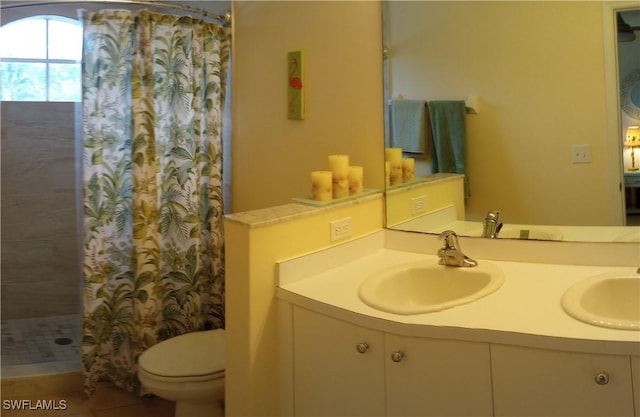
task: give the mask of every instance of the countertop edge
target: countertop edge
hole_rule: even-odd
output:
[[[277,298],[302,308],[340,320],[371,329],[406,337],[419,337],[441,339],[447,339],[505,345],[593,354],[619,355],[640,356],[640,342],[585,339],[551,336],[481,328],[471,328],[452,326],[441,326],[429,324],[404,323],[367,315],[323,302],[295,293],[279,286],[276,292]]]

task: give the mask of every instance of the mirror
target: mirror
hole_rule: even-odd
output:
[[[622,124],[615,75],[617,55],[629,50],[640,50],[640,40],[615,45],[615,6],[602,2],[498,2],[481,1],[383,1],[383,24],[385,51],[385,146],[390,146],[391,102],[395,99],[426,100],[467,100],[475,97],[478,112],[465,115],[467,164],[466,169],[471,195],[465,201],[466,220],[480,223],[489,210],[501,209],[504,225],[516,224],[577,227],[590,226],[624,227],[626,220],[624,211],[623,172]],[[415,159],[416,178],[430,173],[429,155],[412,155]],[[576,148],[587,150],[587,161],[574,161]],[[634,27],[640,14],[624,18]]]

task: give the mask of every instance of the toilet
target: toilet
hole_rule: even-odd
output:
[[[176,402],[175,417],[224,416],[223,404],[224,398],[225,352],[225,336],[223,328],[183,334],[161,342],[144,351],[139,357],[138,366],[138,376],[143,387],[151,393],[159,397]]]

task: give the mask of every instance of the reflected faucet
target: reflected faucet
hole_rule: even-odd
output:
[[[501,229],[503,225],[500,219],[501,210],[497,210],[493,211],[488,211],[482,223],[483,227],[482,237],[487,238],[497,238],[498,234]]]
[[[470,258],[463,254],[460,248],[457,235],[453,230],[448,230],[441,233],[439,237],[440,239],[444,240],[444,247],[438,251],[439,260],[439,264],[442,265],[458,267],[473,267],[477,265],[477,261]]]

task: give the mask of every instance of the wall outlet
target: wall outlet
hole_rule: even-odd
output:
[[[420,195],[422,196],[415,197],[410,200],[411,208],[411,214],[414,215],[421,213],[425,211],[426,211],[426,196],[424,195]]]
[[[578,145],[572,145],[572,163],[591,163],[591,154],[590,145],[586,144],[582,144]]]
[[[331,220],[330,225],[331,241],[333,241],[341,239],[346,238],[352,235],[352,217],[348,217],[343,219],[332,221]]]

